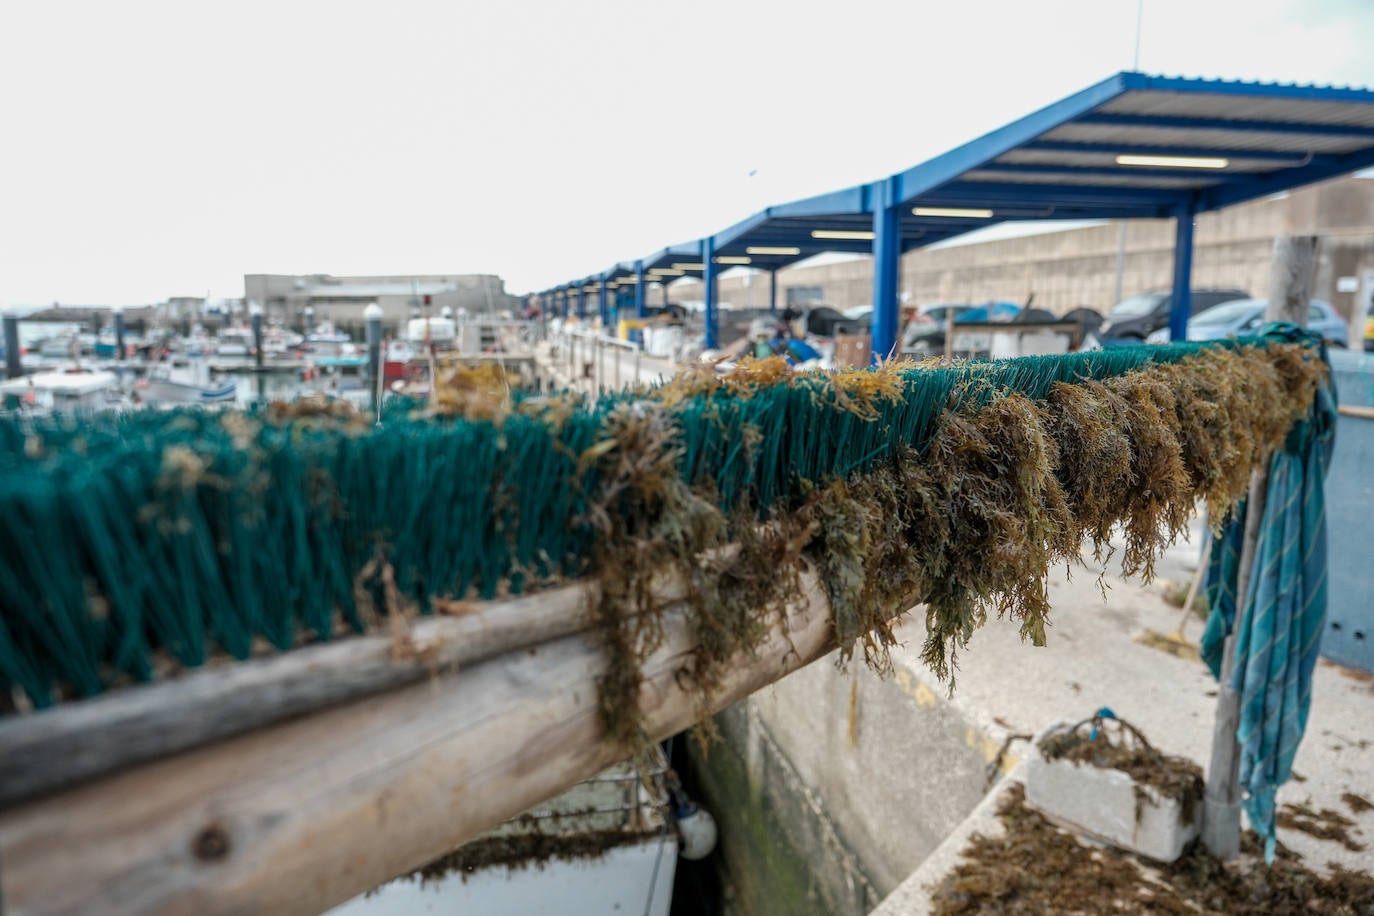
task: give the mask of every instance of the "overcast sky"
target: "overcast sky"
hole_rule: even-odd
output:
[[[257,2],[4,0],[0,5],[0,304],[139,303],[177,295],[241,295],[243,273],[500,273],[514,293],[534,290],[721,229],[763,206],[889,175],[1131,65],[1135,46],[1136,0],[987,0],[818,3],[813,0],[558,0]],[[1144,0],[1140,69],[1171,74],[1374,85],[1374,0]]]

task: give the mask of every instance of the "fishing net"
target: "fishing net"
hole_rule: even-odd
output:
[[[584,398],[514,392],[481,369],[447,374],[431,406],[392,401],[378,420],[307,402],[237,411],[0,418],[0,693],[5,711],[47,705],[206,663],[215,654],[241,659],[366,630],[388,614],[430,614],[439,599],[493,598],[584,576],[601,577],[603,641],[631,658],[607,675],[620,684],[606,708],[608,722],[634,698],[637,658],[654,646],[654,629],[609,606],[633,597],[650,610],[644,582],[655,564],[677,565],[693,578],[703,678],[760,633],[758,606],[775,614],[792,592],[803,550],[825,571],[840,643],[882,647],[889,615],[928,599],[940,617],[939,643],[966,638],[988,609],[1023,611],[1034,599],[1045,565],[1086,535],[1101,541],[1120,519],[1137,524],[1135,566],[1147,566],[1162,516],[1172,530],[1197,498],[1226,498],[1264,445],[1304,409],[1312,361],[1303,348],[1251,341],[1124,348],[1063,356],[793,375],[764,360],[727,374],[691,371],[660,387]],[[740,545],[738,559],[701,578],[699,554],[728,543]],[[1042,641],[1043,610],[1026,632]],[[1243,442],[1218,445],[1234,425]],[[949,667],[945,651],[931,651],[937,669]]]

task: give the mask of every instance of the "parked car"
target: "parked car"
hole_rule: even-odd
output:
[[[1096,335],[1103,340],[1128,340],[1143,341],[1153,332],[1168,326],[1172,302],[1172,291],[1158,290],[1139,294],[1123,300],[1112,308]],[[1191,293],[1190,315],[1195,316],[1207,309],[1224,302],[1250,298],[1250,293],[1237,289],[1194,289]]]
[[[1187,340],[1213,340],[1252,333],[1263,325],[1267,300],[1244,299],[1221,304],[1194,315],[1189,322]],[[1348,345],[1348,324],[1327,302],[1313,299],[1309,304],[1306,327],[1321,333],[1324,339],[1333,346],[1344,347]],[[1147,341],[1152,343],[1168,343],[1170,330],[1166,327],[1151,334]]]

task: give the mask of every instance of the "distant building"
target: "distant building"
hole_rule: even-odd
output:
[[[244,275],[245,300],[262,305],[267,319],[297,328],[304,327],[308,310],[316,324],[327,320],[342,328],[360,326],[363,321],[363,310],[374,302],[383,308],[385,326],[394,331],[410,318],[428,312],[437,316],[444,307],[470,312],[496,312],[518,309],[519,299],[506,293],[503,280],[499,276],[482,274],[455,275],[359,276],[313,275]]]
[[[67,322],[81,325],[86,329],[93,332],[105,327],[113,326],[114,316],[117,307],[107,305],[66,305],[54,303],[51,307],[30,311],[23,317],[26,322]],[[118,307],[122,311],[127,328],[140,331],[157,323],[160,316],[158,305]]]

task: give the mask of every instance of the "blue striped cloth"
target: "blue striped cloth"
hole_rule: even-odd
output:
[[[1273,861],[1276,788],[1290,778],[1293,759],[1305,731],[1311,699],[1312,673],[1317,661],[1327,604],[1327,551],[1324,482],[1334,442],[1336,409],[1333,391],[1322,386],[1306,418],[1294,425],[1285,443],[1271,458],[1266,501],[1241,625],[1237,633],[1232,685],[1239,695],[1240,783],[1245,792],[1244,805],[1253,829],[1266,840],[1266,861]],[[1208,591],[1211,612],[1202,641],[1202,656],[1216,677],[1220,676],[1224,640],[1235,619],[1235,593],[1245,513],[1243,505],[1228,521],[1209,556]]]

